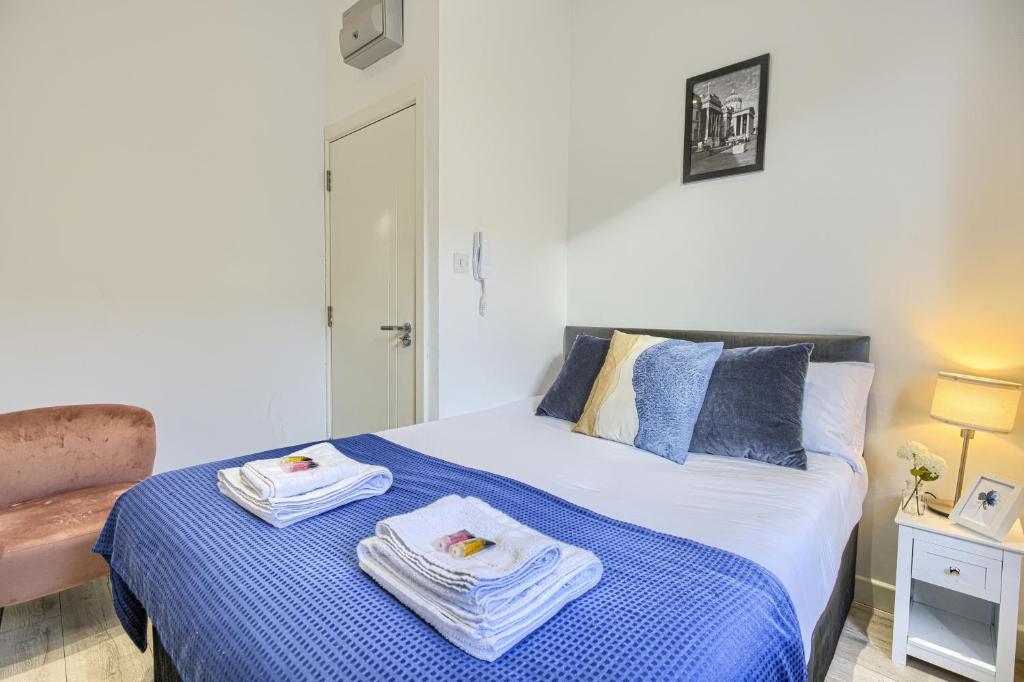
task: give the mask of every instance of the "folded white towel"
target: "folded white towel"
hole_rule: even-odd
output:
[[[561,558],[563,544],[520,523],[476,498],[449,495],[413,512],[388,518],[377,523],[376,532],[410,568],[419,572],[422,578],[464,595],[461,603],[468,608],[478,605],[491,593],[502,593],[517,586],[532,584],[555,567]],[[494,546],[465,558],[456,559],[432,547],[435,539],[462,529],[467,530],[475,536],[496,542]]]
[[[292,452],[288,456],[305,456],[315,461],[319,466],[307,470],[290,472],[281,467],[280,458],[250,461],[242,466],[241,475],[260,498],[266,499],[290,497],[331,485],[345,479],[358,475],[361,464],[349,458],[342,453],[331,443],[323,442]]]
[[[465,594],[452,590],[426,578],[418,570],[412,570],[404,560],[396,554],[385,540],[376,536],[362,540],[357,547],[357,557],[371,565],[379,565],[396,575],[435,609],[454,622],[460,622],[473,629],[479,637],[491,636],[532,617],[538,603],[550,601],[565,584],[573,581],[578,573],[600,574],[600,561],[589,551],[562,543],[562,559],[552,570],[541,576],[534,582],[513,587],[502,592],[491,592],[478,604],[467,604],[464,599]]]
[[[597,584],[603,573],[602,564],[592,553],[576,548],[541,580],[528,588],[517,602],[499,612],[479,614],[468,617],[450,604],[437,598],[420,583],[411,582],[408,575],[395,569],[397,564],[386,559],[387,544],[377,537],[361,541],[358,551],[360,567],[386,590],[437,630],[445,638],[474,657],[487,661],[495,660],[550,619],[568,602],[578,597]]]
[[[345,504],[384,493],[389,489],[393,481],[392,473],[386,468],[356,462],[357,473],[333,484],[305,493],[289,497],[264,499],[252,490],[241,476],[241,466],[218,471],[218,488],[220,492],[259,518],[276,527],[282,528]]]

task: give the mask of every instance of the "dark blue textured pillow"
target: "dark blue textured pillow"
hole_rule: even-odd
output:
[[[799,469],[806,469],[806,453],[802,445],[802,408],[805,380],[813,344],[795,344],[788,346],[770,346],[729,349],[722,353],[714,369],[690,445],[691,452],[746,458]]]
[[[557,377],[537,408],[536,414],[576,422],[581,416],[595,380],[605,360],[611,340],[583,334],[579,334],[576,338],[564,363]]]

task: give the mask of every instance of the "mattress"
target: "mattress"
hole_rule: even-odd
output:
[[[609,517],[716,547],[746,557],[774,573],[789,593],[799,621],[805,656],[810,657],[812,632],[831,595],[848,537],[860,519],[868,480],[840,459],[809,452],[806,472],[759,462],[693,453],[683,466],[627,445],[571,433],[571,423],[534,415],[538,397],[475,413],[382,432],[378,435],[402,446],[458,464],[513,478]]]

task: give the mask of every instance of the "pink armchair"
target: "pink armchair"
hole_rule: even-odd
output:
[[[148,410],[125,405],[101,404],[42,408],[0,415],[0,608],[54,593],[106,575],[109,569],[103,559],[90,551],[118,495],[152,473],[156,447],[154,418]]]

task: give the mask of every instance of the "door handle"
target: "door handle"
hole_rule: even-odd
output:
[[[403,333],[400,339],[403,347],[409,347],[412,343],[412,339],[411,335],[412,331],[412,325],[410,322],[406,322],[400,325],[381,325],[379,330],[386,331],[398,331]]]

